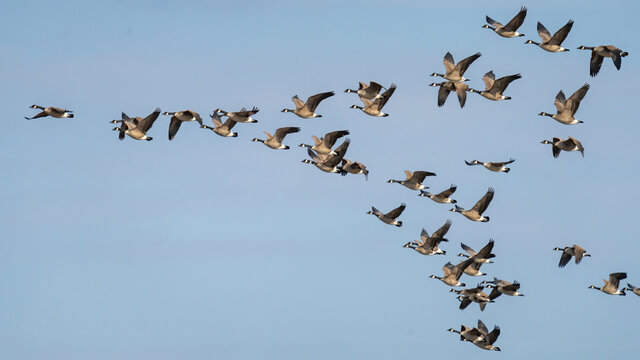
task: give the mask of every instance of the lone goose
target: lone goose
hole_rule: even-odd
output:
[[[562,90],[557,94],[554,103],[557,110],[557,114],[550,114],[543,111],[537,115],[550,117],[563,124],[568,125],[582,123],[584,122],[573,118],[578,109],[581,101],[582,101],[590,87],[589,83],[584,85],[570,96],[567,100]]]
[[[487,222],[491,219],[487,216],[483,216],[482,213],[485,211],[492,200],[495,192],[493,188],[489,188],[486,194],[476,203],[472,209],[466,210],[456,205],[455,204],[455,208],[449,211],[455,212],[459,212],[467,218],[473,221]]]
[[[163,115],[168,115],[172,116],[170,121],[169,132],[168,134],[169,140],[173,140],[183,122],[195,121],[199,123],[200,127],[203,128],[203,121],[199,114],[192,110],[183,110],[185,111],[173,112],[164,112]]]
[[[315,136],[311,136],[314,140],[315,144],[313,146],[306,144],[300,144],[299,147],[304,147],[309,148],[315,151],[316,153],[325,155],[326,154],[335,154],[335,152],[331,149],[338,139],[349,134],[349,130],[341,130],[327,133],[322,138],[318,138]]]
[[[459,102],[460,108],[463,108],[466,102],[466,92],[469,91],[469,86],[465,83],[450,81],[436,83],[432,83],[428,86],[439,87],[438,94],[437,103],[438,107],[442,107],[445,103],[451,91],[455,91],[457,95]]]
[[[366,213],[375,216],[383,222],[387,224],[396,226],[401,227],[403,222],[396,219],[402,214],[402,213],[406,207],[406,203],[402,203],[399,207],[396,208],[385,214],[384,214],[374,207],[372,206],[372,210]]]
[[[492,263],[494,262],[488,259],[495,258],[495,254],[491,253],[494,246],[494,240],[490,239],[489,241],[480,251],[476,252],[470,247],[461,242],[461,248],[467,252],[468,254],[461,253],[457,256],[470,258],[473,257],[476,263]]]
[[[562,140],[564,139],[553,137],[552,141],[544,140],[540,143],[545,144],[552,144],[552,152],[555,159],[559,156],[561,150],[568,151],[580,151],[580,152],[584,158],[584,149],[580,141],[574,138],[569,136],[568,140]]]
[[[340,146],[336,148],[335,155],[331,154],[325,155],[313,153],[315,152],[311,149],[307,149],[307,153],[313,160],[307,160],[309,159],[302,160],[303,163],[312,164],[322,171],[330,173],[340,173],[343,177],[346,173],[339,165],[345,155],[347,150],[350,143],[350,139],[348,137]]]
[[[297,107],[294,109],[283,109],[282,112],[291,112],[302,118],[309,118],[322,117],[322,115],[316,114],[315,111],[317,107],[321,101],[336,94],[332,91],[317,94],[309,97],[306,102],[302,102],[300,98],[296,95],[292,97],[292,100]]]
[[[356,109],[362,110],[365,114],[376,117],[386,117],[390,114],[385,113],[381,111],[382,109],[393,94],[398,86],[392,83],[388,90],[385,91],[382,95],[382,97],[378,98],[373,101],[365,98],[360,98],[364,105],[364,107],[356,105],[352,105],[351,108]]]
[[[504,166],[512,163],[516,160],[512,159],[508,160],[510,161],[502,162],[481,162],[477,160],[473,160],[470,162],[465,161],[466,164],[470,166],[477,165],[481,165],[485,167],[487,169],[491,171],[498,172],[503,172],[508,173],[510,170],[510,168]]]
[[[570,247],[566,247],[562,248],[556,247],[552,250],[557,251],[562,251],[561,257],[559,262],[558,267],[563,268],[570,261],[572,256],[576,257],[575,258],[575,263],[578,264],[580,263],[583,257],[590,257],[591,255],[586,253],[586,250],[575,244]]]
[[[361,163],[357,161],[354,162],[343,158],[342,161],[342,169],[348,173],[355,174],[364,174],[365,178],[365,180],[368,180],[368,176],[369,172],[364,164]]]
[[[595,77],[599,73],[604,57],[612,58],[613,63],[618,70],[620,70],[622,58],[628,55],[628,52],[625,52],[618,48],[612,45],[606,45],[594,47],[581,46],[576,49],[585,50],[591,50],[590,71],[590,76]]]
[[[486,16],[486,22],[491,25],[483,25],[482,28],[490,29],[499,35],[506,38],[511,38],[524,36],[525,35],[516,31],[523,23],[525,19],[527,12],[527,8],[523,5],[517,15],[512,18],[506,25],[502,25],[502,24],[494,20],[488,16]]]
[[[251,111],[243,107],[240,111],[236,112],[228,112],[222,109],[218,109],[214,110],[214,113],[221,113],[222,116],[226,116],[230,119],[238,123],[256,123],[259,121],[251,117],[252,116],[259,112],[258,108],[254,106]]]
[[[428,278],[437,279],[449,286],[456,287],[462,287],[466,285],[458,281],[460,277],[463,273],[465,268],[473,263],[474,259],[468,259],[455,266],[449,262],[443,266],[442,271],[443,269],[444,277],[439,277],[435,275],[430,275]]]
[[[208,115],[211,117],[215,127],[211,127],[206,125],[202,125],[202,129],[203,128],[211,130],[218,135],[224,137],[236,137],[239,135],[235,132],[232,132],[231,129],[235,126],[236,122],[230,118],[229,118],[223,123],[218,113],[214,111],[212,115]]]
[[[478,320],[478,325],[477,329],[482,335],[482,339],[473,341],[473,344],[483,349],[493,351],[501,351],[500,348],[493,345],[499,336],[500,334],[500,328],[496,325],[493,330],[489,333],[487,328],[484,323],[480,320]]]
[[[637,295],[640,296],[640,288],[638,287],[636,287],[628,283],[626,288],[623,289],[623,291],[627,291],[627,290],[632,292]]]
[[[371,100],[381,98],[384,96],[379,94],[383,87],[378,82],[370,81],[369,85],[359,81],[359,86],[357,90],[347,89],[343,92],[348,93],[356,93],[359,97]]]
[[[502,294],[513,296],[525,296],[519,292],[520,285],[516,280],[512,283],[507,282],[503,280],[497,282],[497,284],[487,285],[488,288],[493,288],[489,295],[489,299],[494,300]],[[498,280],[494,278],[494,282]]]
[[[422,190],[418,196],[427,197],[436,202],[445,204],[450,203],[454,204],[458,202],[450,197],[456,190],[457,186],[452,184],[449,188],[437,194],[433,194],[429,192]]]
[[[470,65],[477,59],[482,55],[479,52],[464,59],[454,65],[454,61],[453,57],[450,52],[446,52],[443,62],[446,70],[445,74],[436,73],[432,73],[431,76],[437,76],[442,77],[447,80],[454,81],[468,81],[469,79],[463,77],[463,75]]]
[[[412,190],[422,190],[428,188],[428,187],[422,184],[422,183],[427,176],[436,176],[436,174],[432,172],[424,171],[419,171],[411,172],[405,169],[406,180],[397,180],[391,179],[386,182],[389,183],[398,183]]]
[[[49,116],[57,118],[73,118],[74,116],[73,111],[56,107],[47,107],[47,108],[37,105],[32,105],[30,108],[43,110],[41,112],[30,118],[26,117],[24,118],[28,120]]]
[[[300,131],[300,127],[283,127],[277,129],[274,135],[272,135],[265,131],[267,138],[266,140],[255,138],[252,139],[253,142],[261,142],[268,147],[274,149],[283,149],[285,150],[290,148],[290,147],[282,144],[283,139],[287,134],[296,133]]]
[[[451,328],[446,331],[458,333],[460,336],[460,340],[463,341],[468,341],[472,342],[478,340],[478,341],[483,339],[483,335],[479,332],[477,328],[469,328],[464,325],[461,325],[461,328],[459,332],[458,330]]]
[[[490,71],[483,76],[485,84],[485,91],[479,91],[472,88],[469,89],[469,92],[476,93],[490,100],[496,101],[501,100],[510,100],[511,97],[502,95],[503,93],[511,82],[518,79],[522,77],[520,74],[516,74],[503,77],[496,80],[493,71]]]
[[[565,40],[573,25],[573,20],[569,20],[566,25],[559,29],[552,37],[547,29],[539,21],[537,24],[537,31],[539,35],[542,40],[542,43],[538,43],[531,40],[526,41],[525,44],[534,44],[538,46],[544,50],[550,52],[560,52],[569,51],[569,49],[563,48],[561,45],[564,40]]]
[[[596,289],[610,295],[618,295],[625,296],[626,294],[624,290],[619,290],[618,288],[620,280],[627,278],[627,274],[623,272],[618,273],[611,273],[609,276],[609,281],[603,279],[604,283],[604,286],[600,288],[592,285],[588,287],[591,289]]]
[[[412,249],[423,255],[431,255],[440,254],[445,255],[447,252],[438,248],[439,243],[443,241],[448,242],[448,239],[445,239],[444,236],[448,231],[451,225],[451,221],[447,220],[439,229],[430,236],[427,231],[423,227],[421,234],[421,241],[415,242],[410,242],[404,245],[403,247]]]
[[[160,114],[161,110],[157,107],[156,110],[144,118],[138,117],[131,119],[123,112],[122,114],[122,120],[113,120],[112,123],[116,123],[121,122],[122,124],[121,128],[116,127],[112,130],[119,131],[119,139],[123,140],[125,134],[136,140],[144,140],[151,141],[152,137],[147,136],[146,133],[157,119]]]

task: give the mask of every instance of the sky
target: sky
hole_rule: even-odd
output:
[[[528,4],[506,2],[355,1],[351,2],[170,1],[6,1],[1,4],[4,57],[0,57],[4,130],[0,135],[0,161],[3,189],[0,193],[0,359],[318,359],[335,358],[402,359],[500,356],[460,341],[445,329],[483,322],[503,330],[496,344],[506,356],[527,359],[571,357],[598,358],[628,350],[639,320],[637,295],[611,296],[587,288],[614,272],[628,272],[628,283],[640,286],[637,214],[639,167],[634,147],[640,128],[633,109],[640,70],[636,63],[637,2],[542,1]],[[482,313],[474,303],[462,312],[448,286],[427,276],[440,275],[447,260],[456,263],[461,241],[477,250],[494,238],[495,263],[481,267],[489,276],[460,278],[470,286],[493,277],[520,282],[524,297],[501,296]],[[223,138],[185,122],[173,142],[167,139],[169,116],[161,116],[148,133],[154,141],[118,140],[110,122],[122,113],[144,117],[158,107],[165,111],[196,110],[207,122],[213,109],[235,110],[259,106],[258,124],[237,124],[238,138]],[[471,87],[483,89],[482,75],[492,69],[497,77],[522,73],[506,92],[513,100],[494,102],[470,93],[462,110],[452,94],[443,108],[436,107],[437,91],[429,74],[443,71],[442,58],[449,50],[456,61],[480,51],[482,55],[467,71]],[[351,132],[347,158],[367,164],[370,177],[328,174],[302,162],[307,152],[296,146],[326,132],[345,129]],[[478,224],[387,179],[402,179],[404,169],[437,172],[425,182],[436,193],[456,184],[458,205],[469,209],[492,186],[497,192],[486,213],[492,221]],[[384,109],[391,116],[377,119],[349,107],[360,100],[343,90],[371,80],[399,87]],[[569,127],[537,113],[554,111],[553,99],[560,89],[569,96],[586,82],[592,85],[575,116],[585,123]],[[453,222],[443,256],[423,256],[401,245],[418,238],[422,227],[432,233],[449,218]],[[576,22],[564,44],[571,52],[550,54],[524,41],[539,41],[534,25],[539,20],[553,33],[571,19]],[[607,58],[597,78],[589,77],[589,53],[576,47],[613,44],[629,52],[618,72]],[[279,110],[292,107],[291,96],[306,97],[324,91],[337,92],[316,109],[324,117],[305,120]],[[505,39],[483,28],[485,14],[505,24],[525,4],[530,9],[518,39]],[[301,126],[302,132],[285,137],[289,151],[275,151],[250,140],[283,126]],[[586,155],[563,152],[556,160],[542,140],[569,136],[582,140]],[[558,269],[559,253],[551,249],[578,244],[593,256]],[[23,119],[36,114],[32,104],[73,109],[74,119]],[[372,205],[385,212],[406,202],[400,229],[366,214]],[[465,165],[464,160],[503,161],[516,158],[508,175]]]

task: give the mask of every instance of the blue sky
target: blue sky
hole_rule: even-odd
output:
[[[522,5],[506,1],[445,3],[409,1],[326,2],[310,4],[295,2],[65,2],[11,1],[3,4],[3,99],[5,130],[0,135],[2,170],[0,264],[0,359],[95,359],[392,358],[496,356],[460,341],[445,329],[482,320],[503,329],[497,343],[508,356],[529,359],[560,356],[600,358],[629,344],[638,322],[637,296],[615,297],[587,289],[612,272],[627,271],[628,282],[640,286],[636,210],[639,201],[636,141],[640,126],[633,111],[639,67],[635,64],[638,4],[628,1],[612,3],[544,1],[530,4],[521,39],[504,39],[483,28],[485,14],[505,23]],[[427,275],[440,275],[443,263],[459,261],[460,241],[478,249],[495,238],[496,263],[481,268],[492,277],[521,281],[524,298],[501,297],[481,313],[475,304],[461,312],[448,287]],[[172,143],[167,140],[169,117],[161,116],[149,132],[154,141],[118,141],[110,123],[123,111],[132,116],[145,116],[159,106],[164,111],[195,110],[204,116],[219,107],[230,111],[258,105],[257,124],[237,124],[238,138],[222,138],[186,122]],[[512,101],[492,102],[471,93],[463,110],[453,95],[438,109],[430,72],[443,72],[442,57],[449,50],[457,61],[478,51],[484,54],[467,71],[471,87],[482,88],[482,75],[492,69],[496,75],[523,74],[507,89]],[[367,164],[370,177],[329,175],[301,162],[307,152],[295,146],[327,131],[351,130],[348,158]],[[497,194],[486,212],[491,222],[475,223],[386,179],[401,178],[405,169],[437,172],[426,183],[438,192],[456,183],[459,206],[470,207],[492,186]],[[369,80],[399,87],[385,108],[388,118],[374,118],[349,108],[358,98],[342,91]],[[568,127],[536,113],[554,110],[553,98],[560,89],[568,96],[586,82],[592,84],[576,116],[585,123]],[[449,218],[453,222],[443,256],[424,256],[400,247],[426,229],[431,233]],[[572,51],[553,55],[523,41],[539,40],[534,27],[538,19],[553,33],[571,18],[576,23],[564,44]],[[611,43],[629,52],[618,72],[607,58],[598,77],[589,78],[589,53],[574,48]],[[302,98],[332,89],[337,94],[319,105],[320,119],[302,119],[282,112],[296,93]],[[291,151],[274,151],[249,140],[283,126],[300,126],[303,131],[286,137]],[[582,140],[586,156],[563,152],[557,160],[540,140],[570,135]],[[551,248],[577,243],[593,254],[579,265],[557,269],[559,254]],[[385,212],[405,202],[402,228],[391,227],[366,214],[372,205]],[[75,119],[22,119],[35,114],[31,104],[74,109]],[[463,160],[501,161],[516,158],[508,175],[465,166]],[[461,278],[471,286],[484,278]]]

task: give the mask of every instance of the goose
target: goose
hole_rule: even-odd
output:
[[[494,172],[503,172],[508,173],[511,169],[505,166],[506,165],[511,164],[516,160],[512,159],[508,160],[510,161],[500,162],[481,162],[477,160],[473,160],[470,162],[465,161],[466,164],[470,166],[477,165],[481,165],[485,167],[487,169]]]
[[[605,45],[601,46],[591,47],[585,46],[581,46],[576,49],[583,50],[591,50],[590,71],[590,76],[595,77],[599,73],[604,57],[612,58],[613,63],[617,70],[620,70],[622,58],[628,55],[628,53],[612,45]]]
[[[145,118],[138,117],[131,119],[123,112],[122,114],[122,120],[113,120],[112,123],[122,122],[122,128],[117,127],[112,130],[119,131],[119,139],[123,140],[125,134],[136,140],[142,140],[151,141],[152,137],[147,136],[146,133],[157,119],[160,114],[161,110],[157,108]]]
[[[467,218],[473,221],[483,222],[487,222],[491,219],[487,216],[483,216],[482,214],[486,209],[490,203],[493,198],[495,192],[493,188],[489,188],[486,194],[476,203],[472,209],[466,210],[456,205],[454,209],[450,209],[450,211],[455,212],[459,212]]]
[[[294,109],[283,109],[282,112],[291,112],[302,118],[309,118],[322,117],[322,115],[316,114],[315,111],[317,107],[321,101],[336,94],[332,91],[317,94],[309,97],[306,102],[302,102],[300,98],[296,95],[292,97],[292,100],[297,107]]]
[[[627,274],[623,272],[618,273],[611,273],[609,276],[609,281],[603,279],[604,283],[604,286],[600,288],[592,285],[588,288],[599,290],[607,294],[612,295],[618,295],[625,296],[626,294],[624,290],[619,290],[618,288],[620,280],[627,278]]]
[[[439,229],[430,236],[427,231],[423,227],[421,234],[421,241],[415,242],[410,242],[404,245],[405,248],[410,248],[423,255],[431,255],[440,254],[445,255],[447,252],[438,248],[439,243],[443,241],[448,242],[448,239],[445,239],[444,236],[448,231],[452,223],[449,219]]]
[[[435,275],[430,275],[428,278],[437,279],[449,286],[456,287],[463,287],[466,285],[458,280],[463,273],[465,268],[473,263],[474,259],[468,259],[455,266],[449,262],[443,266],[442,271],[443,269],[444,277],[439,277]]]
[[[511,97],[502,95],[503,93],[511,82],[518,79],[522,77],[520,74],[516,74],[503,77],[496,80],[493,71],[490,71],[483,76],[485,84],[485,91],[479,91],[472,88],[469,89],[469,92],[476,93],[490,100],[496,101],[501,100],[510,100]]]
[[[226,116],[230,119],[238,123],[256,123],[259,121],[251,117],[252,116],[259,112],[258,108],[254,106],[251,111],[243,107],[240,111],[236,112],[228,112],[219,108],[215,110],[214,109],[214,113],[221,113],[222,116]]]
[[[484,286],[480,284],[476,284],[478,285],[474,288],[460,289],[450,289],[450,292],[456,293],[463,296],[470,296],[476,294],[480,292],[484,289]]]
[[[381,98],[384,96],[379,93],[383,87],[378,82],[370,81],[369,85],[359,81],[359,86],[357,90],[347,89],[343,92],[348,93],[356,93],[359,97],[371,100]]]
[[[286,150],[290,148],[290,147],[282,144],[283,139],[287,134],[296,133],[300,131],[300,127],[284,127],[276,129],[274,136],[265,131],[267,138],[266,140],[255,138],[252,139],[253,142],[261,142],[268,147],[272,149],[281,149]]]
[[[203,121],[199,114],[192,110],[183,110],[185,111],[173,112],[164,112],[163,115],[168,115],[172,116],[170,121],[169,132],[169,140],[173,140],[183,122],[195,121],[199,123],[200,127],[203,128]]]
[[[472,342],[474,341],[483,339],[483,335],[479,332],[477,328],[469,328],[464,325],[461,325],[461,328],[459,332],[458,330],[451,328],[446,331],[458,333],[460,336],[460,340],[463,341],[468,341]]]
[[[399,207],[396,208],[385,214],[384,214],[374,207],[372,206],[372,210],[366,213],[375,216],[383,222],[387,224],[396,226],[397,227],[402,227],[402,221],[396,220],[402,213],[406,207],[406,203],[402,203]]]
[[[486,18],[486,22],[491,25],[483,25],[482,28],[491,29],[497,34],[503,37],[507,38],[511,38],[524,36],[525,35],[516,31],[523,23],[525,19],[527,12],[527,8],[523,5],[520,10],[506,25],[502,25],[502,24],[494,20],[487,15]]]
[[[388,90],[385,91],[382,95],[382,97],[378,98],[373,101],[365,98],[361,98],[364,105],[364,107],[356,105],[352,105],[351,108],[355,109],[359,109],[368,115],[376,117],[386,117],[390,114],[385,113],[381,111],[382,109],[393,94],[398,86],[392,83]]]
[[[338,139],[349,134],[349,130],[342,130],[326,133],[323,138],[318,138],[315,136],[311,136],[314,140],[315,144],[313,146],[306,144],[300,144],[299,147],[304,147],[309,148],[315,151],[316,153],[325,155],[327,154],[331,154],[335,155],[335,152],[331,149]]]
[[[627,282],[627,287],[623,289],[623,291],[627,291],[627,290],[632,292],[637,295],[640,296],[640,288],[638,287],[636,287],[628,283]]]
[[[412,190],[422,190],[428,188],[428,187],[422,184],[422,183],[427,176],[436,176],[436,174],[432,172],[426,171],[419,171],[411,172],[405,169],[406,180],[397,180],[391,179],[386,182],[389,183],[398,183]]]
[[[463,77],[463,75],[470,65],[477,59],[482,55],[479,52],[464,59],[454,65],[454,61],[453,57],[450,52],[446,52],[443,62],[446,70],[445,74],[436,73],[432,73],[431,76],[437,76],[442,77],[447,80],[454,81],[468,81],[469,79]]]
[[[30,118],[26,117],[24,118],[28,120],[49,116],[57,118],[73,118],[74,116],[73,111],[56,107],[47,107],[47,108],[37,105],[32,105],[30,108],[43,110],[41,112]]]
[[[343,158],[342,161],[342,169],[348,173],[355,174],[364,174],[365,178],[365,180],[368,180],[368,176],[369,172],[364,164],[361,163],[357,161],[351,161]]]
[[[568,140],[562,140],[564,139],[553,137],[552,141],[544,140],[540,143],[545,144],[552,144],[552,152],[555,159],[559,156],[561,150],[568,151],[580,151],[580,152],[584,158],[584,149],[580,141],[574,138],[569,136]]]
[[[507,282],[503,280],[499,280],[497,284],[490,284],[486,286],[493,289],[489,295],[489,299],[494,300],[502,294],[513,296],[525,296],[519,292],[520,284],[516,281],[512,283]],[[494,281],[498,280],[494,278]]]
[[[466,268],[465,268],[464,272],[466,275],[473,276],[482,276],[487,275],[487,274],[480,271],[480,267],[485,263],[481,262],[474,262],[474,263]]]
[[[311,160],[306,159],[302,161],[303,163],[312,164],[322,171],[330,173],[340,173],[343,177],[346,173],[339,165],[345,155],[347,150],[350,143],[350,139],[348,137],[335,151],[336,155],[331,154],[325,155],[321,154],[317,154],[311,149],[307,149],[308,155],[313,159]]]
[[[576,257],[575,258],[575,263],[578,264],[580,263],[583,257],[590,257],[591,255],[586,253],[586,250],[575,244],[569,248],[568,246],[563,248],[556,247],[552,250],[557,251],[562,251],[561,257],[559,262],[558,267],[563,268],[570,261],[572,256]]]
[[[470,247],[461,242],[461,248],[469,254],[461,253],[457,256],[469,258],[474,257],[476,263],[492,263],[494,262],[488,259],[495,258],[495,254],[491,253],[494,246],[494,240],[490,239],[489,241],[480,251],[476,252]]]
[[[459,309],[464,310],[472,302],[478,303],[481,311],[484,311],[487,303],[494,303],[495,301],[490,299],[488,294],[482,291],[469,295],[460,295],[456,298],[460,301]]]
[[[436,202],[444,204],[449,203],[455,204],[457,201],[449,197],[457,190],[457,186],[452,184],[449,188],[437,194],[433,194],[424,190],[420,190],[420,194],[417,196],[423,197],[427,197]]]
[[[465,83],[450,81],[436,83],[432,83],[428,86],[439,87],[437,103],[438,107],[442,107],[445,103],[451,91],[455,91],[457,95],[460,107],[463,108],[466,102],[466,92],[469,91],[469,86]]]
[[[562,90],[557,94],[554,103],[557,110],[557,114],[552,114],[544,112],[539,113],[538,115],[550,117],[563,124],[568,125],[578,124],[584,122],[573,118],[578,109],[580,104],[590,87],[589,83],[584,85],[570,96],[569,99],[565,99],[565,96]]]
[[[500,348],[493,345],[499,336],[500,334],[500,328],[496,325],[493,330],[489,333],[487,328],[484,323],[480,320],[478,320],[478,325],[477,329],[482,335],[482,339],[473,341],[473,344],[483,349],[493,351],[501,351]]]
[[[237,132],[232,132],[231,129],[235,126],[236,122],[230,118],[229,118],[223,123],[218,113],[214,111],[212,115],[208,115],[211,117],[215,127],[211,127],[206,125],[202,125],[202,129],[203,128],[211,130],[216,134],[223,137],[236,137],[238,136]]]
[[[559,29],[552,37],[547,29],[539,21],[537,24],[537,31],[539,35],[542,40],[542,43],[538,43],[531,40],[526,41],[525,44],[534,44],[538,46],[544,50],[550,52],[560,52],[569,51],[569,49],[563,48],[561,45],[564,40],[565,40],[573,25],[573,20],[569,20],[566,25]]]

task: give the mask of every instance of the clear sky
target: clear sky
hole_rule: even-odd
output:
[[[638,75],[638,2],[541,1],[529,3],[523,38],[505,39],[481,27],[487,14],[505,24],[523,4],[510,2],[336,1],[313,2],[209,1],[7,1],[2,3],[2,102],[4,130],[0,134],[1,191],[0,196],[0,359],[323,359],[332,358],[403,359],[501,356],[461,342],[445,329],[482,320],[503,330],[496,344],[508,358],[600,358],[633,350],[638,328],[640,298],[632,294],[619,298],[588,289],[613,272],[628,271],[628,282],[640,286],[637,207],[640,202],[637,138],[640,128],[635,109]],[[430,279],[448,261],[457,262],[461,241],[478,249],[495,238],[495,264],[482,266],[489,276],[519,281],[525,297],[500,297],[482,313],[474,303],[462,312],[446,284]],[[238,138],[222,138],[186,122],[172,142],[167,141],[168,116],[161,116],[150,131],[153,141],[118,140],[109,121],[124,113],[143,117],[159,106],[163,111],[196,110],[205,118],[217,107],[230,111],[258,105],[257,124],[237,124]],[[436,107],[437,89],[428,86],[431,72],[443,72],[442,57],[449,50],[457,61],[478,51],[483,54],[465,73],[474,88],[482,88],[482,75],[492,69],[497,77],[517,73],[523,76],[507,88],[511,101],[492,102],[471,93],[463,110],[452,94],[443,108]],[[301,163],[307,152],[296,146],[330,130],[351,130],[348,158],[365,163],[371,171],[368,182],[361,176],[340,177]],[[492,185],[497,193],[487,212],[489,223],[475,223],[386,179],[401,178],[405,169],[437,172],[427,183],[436,193],[456,183],[458,204],[469,209]],[[399,87],[384,109],[392,116],[375,119],[348,107],[360,101],[343,90],[371,80]],[[592,85],[576,116],[585,123],[568,127],[536,113],[554,111],[553,99],[561,88],[569,96],[587,81]],[[431,233],[448,219],[453,220],[445,256],[423,256],[401,247],[425,228]],[[540,20],[553,33],[571,18],[576,22],[565,43],[569,53],[552,54],[523,42],[538,39],[535,22]],[[598,77],[589,77],[589,53],[576,47],[613,44],[629,52],[618,72],[607,58]],[[297,93],[301,98],[333,89],[337,94],[319,105],[320,119],[303,119],[281,112]],[[300,126],[302,131],[285,138],[292,150],[278,152],[249,140],[283,126]],[[540,140],[571,135],[583,141],[585,155],[563,152],[557,160]],[[578,266],[556,267],[560,254],[551,249],[577,243],[593,254]],[[402,228],[386,225],[366,213],[372,205],[386,212],[405,202]],[[75,119],[23,119],[36,114],[30,104],[74,109]],[[516,158],[509,175],[466,166],[464,160],[501,161]],[[472,286],[484,279],[465,276],[461,280]]]

